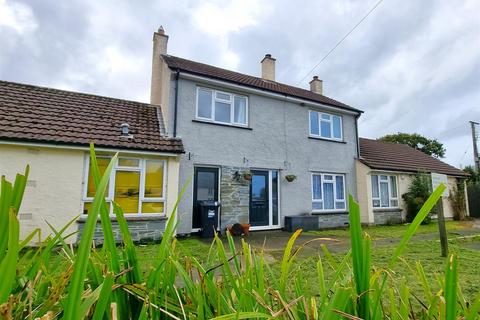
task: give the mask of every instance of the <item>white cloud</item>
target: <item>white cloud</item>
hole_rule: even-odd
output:
[[[31,8],[25,4],[7,1],[5,0],[0,0],[0,28],[3,27],[9,28],[20,34],[33,31],[37,28],[37,24]]]
[[[260,69],[259,62],[265,53],[271,53],[277,60],[277,80],[295,85],[343,35],[375,4],[377,0],[308,1],[214,0],[146,0],[141,2],[81,0],[60,1],[56,0],[0,0],[0,79],[57,87],[148,102],[151,68],[152,33],[162,24],[170,37],[168,50],[170,54],[258,76]],[[471,163],[471,150],[463,157],[470,139],[467,125],[469,120],[480,121],[480,27],[478,0],[452,1],[416,1],[391,0],[383,2],[313,73],[323,78],[325,92],[328,96],[364,110],[359,127],[361,135],[375,137],[398,131],[415,132],[440,139],[447,147],[447,162],[455,165]],[[310,75],[300,85],[307,88]]]
[[[268,8],[265,4],[260,1],[254,0],[234,0],[232,1],[228,1],[202,2],[202,4],[192,10],[193,14],[193,20],[198,28],[204,32],[212,35],[223,36],[227,35],[232,32],[237,32],[245,27],[258,25],[258,19]]]

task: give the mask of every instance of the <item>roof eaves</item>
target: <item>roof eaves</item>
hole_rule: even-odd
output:
[[[190,74],[202,77],[211,79],[218,80],[229,83],[254,89],[256,90],[268,92],[280,95],[286,97],[291,97],[297,99],[304,100],[311,103],[319,104],[327,106],[331,108],[343,109],[354,113],[361,114],[365,111],[351,107],[347,106],[340,106],[324,102],[321,102],[303,97],[281,93],[277,91],[259,87],[254,85],[251,85],[223,78],[192,71],[190,70],[183,69],[177,66],[175,67],[171,67],[172,70],[181,70],[181,72]]]
[[[177,57],[168,55],[164,55],[167,59],[166,63],[170,69],[177,71],[181,70],[182,72],[191,74],[207,78],[219,80],[226,82],[259,90],[263,91],[270,92],[288,97],[292,97],[314,103],[326,105],[327,106],[346,110],[360,114],[364,113],[364,111],[347,105],[340,102],[344,106],[340,106],[332,103],[325,102],[321,102],[313,99],[309,99],[305,97],[284,93],[274,90],[244,83],[237,81],[227,79],[223,77],[206,74],[202,72],[197,72],[193,71],[181,66],[176,63],[169,63],[169,59],[176,59]],[[204,65],[208,67],[217,68],[217,67],[193,61],[187,60],[193,63]],[[253,76],[243,74],[240,75],[256,78]],[[285,86],[290,86],[279,82],[278,84]],[[304,90],[304,89],[297,87],[292,88],[300,89]],[[335,100],[331,98],[325,97],[331,100]],[[233,71],[222,69],[231,72]],[[178,59],[186,60],[182,58]]]

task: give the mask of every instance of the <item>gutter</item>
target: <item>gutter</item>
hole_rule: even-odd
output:
[[[357,144],[357,158],[360,159],[360,144],[359,139],[358,124],[358,120],[361,115],[362,114],[359,114],[355,116],[355,129]]]
[[[179,87],[178,89],[179,81],[179,77],[180,73],[179,69],[176,70],[175,83],[175,94],[174,111],[174,115],[173,134],[174,139],[177,135],[177,124],[178,104],[178,97]]]
[[[40,142],[28,142],[14,141],[0,140],[0,145],[21,146],[25,147],[38,148],[49,148],[53,149],[74,150],[89,151],[91,147],[87,146],[67,144],[42,143]],[[95,146],[95,151],[100,152],[116,152],[126,154],[132,154],[151,155],[171,157],[175,157],[184,152],[161,152],[142,150],[138,150],[130,148],[129,149],[125,149],[113,147],[112,148],[106,147],[99,147]]]

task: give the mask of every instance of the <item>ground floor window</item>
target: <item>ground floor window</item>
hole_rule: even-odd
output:
[[[346,208],[345,185],[345,177],[343,174],[321,173],[312,173],[312,209],[314,212],[331,211],[344,211]]]
[[[165,185],[166,161],[159,159],[150,159],[119,157],[112,172],[105,194],[105,198],[112,214],[112,209],[111,202],[114,201],[122,208],[125,214],[164,214],[165,198]],[[95,192],[95,186],[91,170],[90,159],[88,159],[86,165],[85,184],[83,200],[83,213],[87,214],[91,206]],[[111,159],[109,156],[98,156],[97,161],[101,174],[103,174]]]
[[[372,189],[372,199],[373,207],[380,208],[397,208],[399,204],[398,198],[397,181],[397,177],[393,175],[371,175]]]

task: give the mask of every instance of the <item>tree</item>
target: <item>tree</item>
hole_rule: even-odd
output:
[[[437,158],[444,158],[446,150],[442,143],[441,143],[435,139],[430,139],[418,134],[398,133],[396,134],[391,134],[382,137],[378,139],[382,141],[405,144],[424,153]]]
[[[475,184],[480,183],[480,172],[477,172],[473,166],[467,166],[462,170],[465,172],[469,174],[470,174],[470,176],[467,181],[472,184]]]
[[[408,223],[412,222],[423,205],[431,194],[431,184],[430,175],[423,173],[417,173],[411,183],[407,192],[401,196],[407,205],[407,212],[406,219]],[[431,220],[430,213],[422,222],[422,224],[429,224]]]

